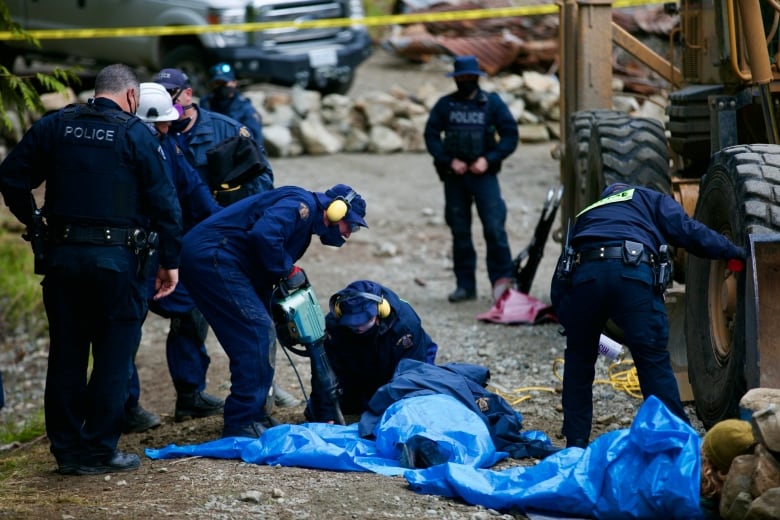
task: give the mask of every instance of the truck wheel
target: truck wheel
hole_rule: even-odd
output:
[[[587,170],[587,175],[591,183],[597,183],[598,193],[588,204],[596,201],[604,186],[617,182],[647,187],[665,194],[671,194],[671,178],[668,146],[663,124],[658,120],[646,118],[637,118],[624,115],[599,120],[594,122],[590,137]]]
[[[176,68],[181,70],[189,77],[192,89],[195,96],[201,96],[206,93],[209,79],[207,64],[205,60],[205,54],[203,50],[194,45],[180,45],[171,49],[165,53],[161,60],[162,68]]]
[[[562,219],[574,218],[577,213],[591,203],[600,192],[600,188],[590,185],[587,173],[588,153],[591,130],[595,122],[614,117],[626,116],[624,112],[604,109],[605,110],[587,110],[575,112],[569,117],[569,140],[566,147],[564,160],[567,165],[567,177],[563,181],[565,188],[562,203]],[[594,195],[594,187],[596,191]]]
[[[745,305],[745,277],[728,272],[725,260],[706,260],[688,254],[686,277],[685,333],[687,348],[688,374],[694,397],[698,415],[707,429],[722,419],[738,416],[738,401],[746,391]],[[746,245],[747,233],[767,233],[780,231],[780,224],[770,218],[778,213],[778,202],[772,197],[780,185],[780,145],[736,145],[714,154],[701,186],[694,217],[711,228],[723,234],[739,245]]]

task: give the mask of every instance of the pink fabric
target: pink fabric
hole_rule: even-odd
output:
[[[558,321],[551,306],[515,289],[508,288],[501,296],[490,310],[476,316],[478,320],[510,325],[529,324],[537,324],[550,321]]]

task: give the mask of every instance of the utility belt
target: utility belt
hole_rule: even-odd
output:
[[[671,281],[672,273],[672,264],[669,259],[668,248],[666,244],[660,246],[658,256],[645,251],[644,245],[638,242],[625,240],[622,245],[610,246],[601,246],[576,252],[570,247],[563,252],[556,269],[556,276],[560,279],[568,281],[578,265],[590,262],[594,262],[612,259],[620,259],[624,265],[637,266],[644,263],[652,267],[654,278],[653,284],[657,292],[663,293]]]

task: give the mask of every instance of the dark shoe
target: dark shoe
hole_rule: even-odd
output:
[[[580,438],[572,439],[567,438],[566,447],[568,448],[575,447],[586,449],[589,443],[588,439],[584,439]]]
[[[203,391],[195,391],[197,392],[179,393],[177,396],[175,414],[175,422],[180,422],[188,418],[199,418],[206,417],[222,413],[224,409],[224,401]]]
[[[268,429],[279,424],[277,421],[269,417],[263,419],[263,420],[239,427],[233,427],[223,426],[222,438],[233,437],[241,437],[258,438]]]
[[[291,394],[279,386],[275,384],[273,386],[273,393],[274,405],[281,408],[287,408],[296,406],[302,403]]]
[[[454,303],[470,300],[476,300],[476,291],[472,290],[470,291],[462,287],[458,287],[455,291],[449,294],[448,298],[449,302]]]
[[[59,473],[66,475],[95,475],[109,473],[131,471],[137,469],[140,465],[140,458],[136,455],[116,451],[108,460],[94,464],[80,464],[76,465],[66,464],[59,466]]]
[[[160,426],[161,420],[158,415],[145,409],[139,405],[137,405],[126,412],[123,425],[123,433],[139,433]]]

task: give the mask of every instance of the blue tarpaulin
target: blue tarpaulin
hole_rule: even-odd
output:
[[[601,519],[677,519],[694,519],[702,517],[699,505],[700,495],[700,437],[691,427],[672,414],[656,397],[650,397],[639,410],[630,429],[612,431],[598,437],[586,449],[570,448],[551,455],[532,467],[516,467],[501,471],[484,470],[453,463],[444,464],[423,470],[407,471],[404,475],[413,490],[423,493],[462,498],[469,503],[499,510],[515,509]]]
[[[383,415],[375,430],[376,440],[360,438],[356,424],[344,426],[315,423],[276,426],[266,431],[259,439],[229,438],[188,446],[171,445],[161,449],[146,449],[146,455],[153,459],[200,456],[243,460],[247,462],[346,471],[370,471],[385,475],[403,475],[413,490],[422,493],[461,498],[469,503],[499,510],[519,509],[524,511],[602,519],[700,518],[699,499],[700,471],[700,438],[694,430],[675,416],[655,397],[649,398],[640,409],[630,429],[612,431],[597,438],[586,449],[568,448],[551,455],[532,467],[516,467],[500,471],[487,469],[508,455],[504,452],[497,452],[483,419],[452,396],[439,394],[405,398],[391,405]],[[448,462],[425,469],[405,469],[399,462],[398,447],[413,437],[424,436],[434,441]]]

